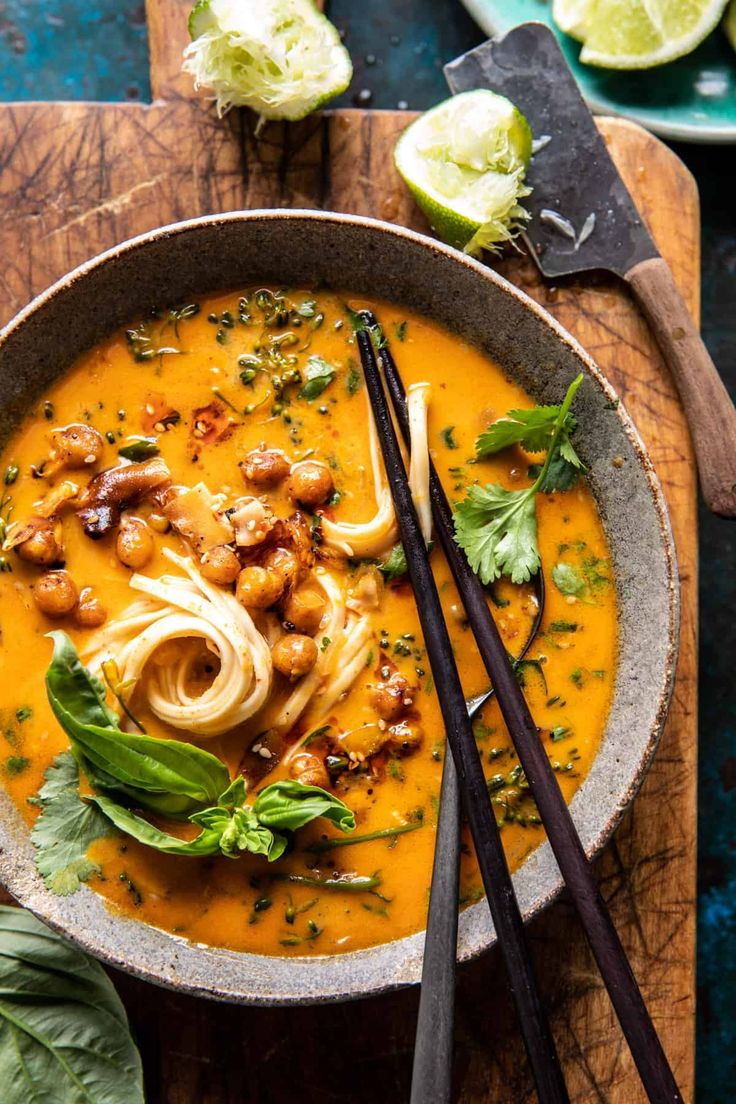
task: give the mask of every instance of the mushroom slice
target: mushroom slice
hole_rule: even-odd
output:
[[[216,513],[223,506],[223,497],[213,495],[204,483],[200,483],[191,488],[172,487],[167,494],[162,510],[164,515],[181,536],[185,538],[200,556],[215,546],[232,543],[234,537],[233,528],[226,516]]]
[[[80,488],[76,483],[65,479],[40,500],[34,504],[36,515],[43,518],[51,518],[58,514],[66,506],[71,506],[79,494]]]
[[[249,497],[238,500],[232,509],[227,511],[227,516],[234,531],[236,544],[243,548],[250,548],[263,542],[271,531],[275,524],[275,519],[271,507],[258,498]]]
[[[118,525],[123,510],[138,503],[148,495],[161,488],[171,480],[170,472],[164,460],[158,457],[145,462],[122,465],[102,471],[92,479],[82,494],[77,515],[81,520],[85,533],[93,539],[99,539],[111,531]]]

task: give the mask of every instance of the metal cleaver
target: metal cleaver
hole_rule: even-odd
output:
[[[524,232],[532,254],[543,275],[551,278],[603,268],[626,280],[649,323],[674,380],[688,418],[704,500],[713,513],[736,519],[736,410],[685,305],[668,266],[660,254],[610,156],[552,31],[543,23],[529,22],[485,43],[444,66],[444,73],[453,94],[484,87],[508,97],[526,116],[535,139],[535,150],[526,178],[534,191],[524,202],[533,217]]]

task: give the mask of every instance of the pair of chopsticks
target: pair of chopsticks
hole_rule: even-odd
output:
[[[523,1039],[541,1104],[569,1100],[552,1036],[540,999],[519,911],[472,730],[438,594],[381,377],[381,369],[402,436],[409,441],[405,393],[397,368],[384,341],[372,341],[381,331],[373,313],[363,310],[356,337],[418,611],[452,756],[446,754],[430,910],[436,929],[428,929],[412,1085],[412,1104],[449,1100],[457,923],[457,880],[440,879],[441,907],[433,908],[436,881],[444,864],[457,863],[455,853],[461,794]],[[435,530],[452,572],[472,630],[565,883],[576,908],[650,1102],[654,1104],[677,1104],[682,1098],[617,933],[600,892],[479,581],[455,542],[451,509],[434,467],[430,462],[430,492]],[[436,918],[444,914],[444,926]]]

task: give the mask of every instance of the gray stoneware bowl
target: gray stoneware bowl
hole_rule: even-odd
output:
[[[269,281],[300,286],[327,285],[394,300],[431,317],[485,351],[538,401],[559,401],[571,379],[581,371],[586,375],[575,404],[580,423],[575,443],[587,465],[612,550],[620,614],[620,653],[614,700],[600,751],[571,808],[587,855],[595,855],[610,836],[639,787],[654,752],[667,711],[676,660],[678,597],[675,556],[664,498],[642,442],[607,381],[581,347],[538,305],[483,265],[424,236],[377,221],[344,215],[274,210],[203,218],[159,229],[121,245],[75,270],[30,304],[6,329],[0,340],[2,444],[22,411],[84,350],[151,307],[182,302],[197,294]],[[20,903],[98,958],[150,981],[208,997],[247,1003],[309,1003],[361,997],[419,981],[424,934],[337,956],[287,959],[224,951],[193,943],[114,912],[88,887],[69,899],[50,895],[36,872],[28,830],[6,795],[0,792],[0,878]],[[549,844],[542,845],[524,863],[513,879],[523,914],[530,918],[553,900],[562,884]],[[493,945],[495,935],[484,900],[462,912],[457,957],[467,960]]]

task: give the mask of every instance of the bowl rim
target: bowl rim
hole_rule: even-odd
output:
[[[424,931],[363,949],[336,955],[285,957],[227,950],[188,940],[110,909],[102,897],[86,885],[77,893],[98,916],[102,907],[110,919],[110,930],[121,935],[120,942],[74,923],[60,903],[70,901],[46,891],[29,856],[17,854],[18,837],[10,834],[4,818],[0,815],[0,880],[19,902],[55,930],[110,966],[164,987],[227,1002],[260,1005],[303,1005],[358,999],[406,987],[420,980]],[[675,546],[666,501],[655,470],[642,439],[607,378],[584,348],[556,319],[526,293],[480,261],[415,230],[368,216],[300,208],[267,208],[200,216],[156,227],[109,248],[72,269],[31,300],[0,330],[0,351],[16,331],[56,297],[99,268],[156,243],[203,228],[264,221],[287,222],[307,221],[359,228],[400,239],[464,266],[536,317],[573,354],[615,410],[616,417],[635,454],[655,510],[664,562],[667,593],[667,646],[654,719],[638,760],[595,837],[584,845],[589,860],[597,856],[613,834],[645,778],[661,736],[673,691],[679,645],[680,596]],[[202,978],[202,966],[217,970],[218,963],[240,963],[245,974],[267,961],[281,963],[297,976],[287,990],[273,992],[242,989],[243,977],[236,984]],[[514,874],[514,882],[531,858],[554,869],[545,893],[538,893],[531,905],[522,908],[525,924],[557,898],[564,885],[547,840],[543,841]],[[461,913],[458,940],[458,962],[468,961],[495,946],[496,935],[493,929],[485,938],[463,939],[465,923],[477,909],[487,909],[484,898]],[[401,947],[404,969],[391,973],[375,969],[377,964]],[[131,962],[130,946],[140,946],[142,928],[152,962]],[[337,985],[325,964],[344,963]],[[304,992],[298,978],[307,978],[304,967],[309,969],[310,983]],[[121,955],[119,947],[128,945],[128,952]],[[580,787],[571,804],[573,814]]]

